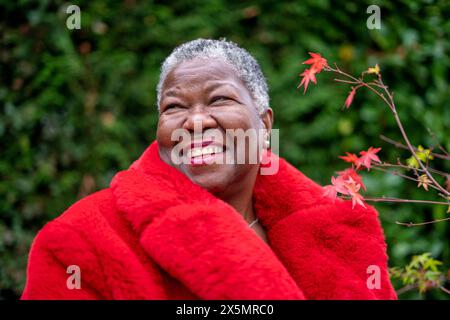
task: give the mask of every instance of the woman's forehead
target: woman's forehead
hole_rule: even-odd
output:
[[[239,92],[245,88],[240,87],[233,81],[227,79],[221,80],[210,80],[191,82],[193,81],[186,81],[186,83],[181,82],[177,84],[172,85],[163,91],[163,97],[176,96],[183,94],[184,90],[188,90],[191,88],[197,88],[207,93],[211,92],[218,88],[233,92]]]
[[[235,86],[237,88],[241,87],[244,85],[234,68],[228,64],[218,59],[194,59],[196,60],[186,61],[179,64],[172,70],[169,73],[164,81],[163,90],[175,87],[185,86],[189,84],[194,85],[201,85],[205,86],[205,89],[210,89],[210,87],[217,87],[221,85]]]

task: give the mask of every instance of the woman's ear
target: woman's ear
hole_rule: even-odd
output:
[[[270,140],[271,132],[273,121],[273,112],[271,108],[268,108],[261,116],[260,114],[260,118],[263,124],[264,130],[265,128],[263,147],[265,149],[270,149]]]
[[[273,111],[270,107],[261,115],[260,116],[265,128],[270,135],[273,123]]]

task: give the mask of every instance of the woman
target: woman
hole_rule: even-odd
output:
[[[267,84],[258,64],[249,53],[230,42],[199,39],[179,46],[164,62],[158,86],[159,119],[156,140],[130,168],[117,174],[108,188],[79,201],[59,217],[45,226],[33,243],[29,259],[28,276],[22,299],[395,299],[396,295],[389,281],[385,240],[375,209],[358,206],[353,209],[349,202],[339,200],[334,203],[323,196],[323,189],[284,160],[268,152],[273,113],[269,106]],[[248,138],[244,144],[237,144],[237,135],[230,138],[230,132],[255,132],[262,130],[266,133]],[[274,174],[261,174],[263,168],[277,162]],[[258,154],[257,161],[249,161],[252,148],[256,143]],[[236,154],[243,154],[244,162],[236,162]]]

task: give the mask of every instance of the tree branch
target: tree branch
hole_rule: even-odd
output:
[[[403,225],[408,227],[417,226],[421,226],[436,223],[444,221],[446,221],[450,220],[450,217],[447,218],[439,219],[423,222],[421,223],[415,223],[411,222],[405,223],[396,221],[396,224],[401,225]]]
[[[380,139],[381,139],[393,145],[398,148],[409,150],[407,146],[399,142],[389,138],[383,135],[380,135]],[[437,153],[430,152],[430,155],[434,156],[434,157],[450,161],[450,156]],[[418,151],[418,149],[414,147],[413,147],[415,151]]]

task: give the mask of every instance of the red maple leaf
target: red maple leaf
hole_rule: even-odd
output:
[[[309,56],[310,54],[311,58],[302,63],[305,64],[310,64],[312,70],[315,70],[315,73],[320,73],[324,67],[328,65],[327,60],[320,55],[321,54],[309,52]]]
[[[335,188],[336,192],[346,195],[350,193],[348,192],[345,180],[342,176],[338,176],[337,178],[333,177],[331,178],[332,186]]]
[[[370,148],[366,151],[361,151],[359,154],[361,155],[360,160],[360,161],[364,167],[365,167],[369,170],[371,166],[373,160],[375,162],[382,163],[376,154],[377,153],[381,150],[381,148],[377,148],[369,147]]]
[[[323,187],[323,196],[326,196],[334,200],[337,199],[337,194],[347,195],[351,197],[352,201],[352,209],[357,204],[359,204],[365,208],[363,196],[359,192],[361,187],[366,190],[361,177],[352,169],[350,168],[345,170],[337,173],[339,174],[337,178],[333,177],[331,179],[332,184]]]
[[[345,181],[349,180],[349,177],[363,188],[363,190],[367,191],[367,190],[364,184],[361,176],[356,173],[356,171],[351,168],[348,168],[348,169],[338,172],[339,177],[340,177]]]
[[[353,209],[356,203],[357,203],[364,207],[365,208],[364,202],[363,201],[364,199],[362,195],[358,192],[361,186],[361,184],[357,183],[352,177],[348,177],[348,178],[345,182],[345,186],[347,190],[347,194],[351,196],[352,200],[352,207]]]
[[[335,186],[331,185],[327,185],[323,187],[324,193],[323,191],[323,196],[331,198],[333,201],[334,202],[337,197],[337,191]]]
[[[359,168],[361,164],[360,158],[355,154],[353,153],[346,152],[346,156],[340,156],[338,157],[347,162],[351,163],[357,166],[357,168]]]
[[[362,195],[357,192],[353,193],[351,193],[352,201],[352,207],[353,209],[356,203],[366,208],[366,207],[363,201],[364,201],[364,199]]]
[[[352,89],[349,94],[345,101],[345,105],[347,109],[349,108],[353,100],[356,93],[356,89],[352,87]]]
[[[301,82],[297,88],[300,88],[303,84],[304,86],[304,93],[306,92],[309,82],[311,81],[316,84],[317,83],[316,80],[315,75],[316,71],[312,68],[311,69],[307,69],[302,73],[299,75],[303,77],[301,81]]]

